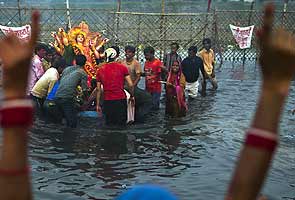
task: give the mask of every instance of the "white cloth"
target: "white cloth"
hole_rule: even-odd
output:
[[[52,67],[48,69],[36,83],[32,89],[31,93],[35,96],[39,98],[45,98],[47,95],[51,90],[56,82],[57,82],[59,78],[59,75],[58,70]]]
[[[135,114],[135,106],[130,102],[129,101],[131,95],[125,90],[123,91],[125,92],[127,99],[127,121],[126,123],[134,122]]]
[[[197,82],[190,83],[186,82],[186,86],[185,90],[187,91],[188,97],[195,98],[197,97],[198,93],[199,81],[195,81]]]

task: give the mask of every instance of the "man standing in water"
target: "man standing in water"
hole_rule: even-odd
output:
[[[207,38],[204,38],[202,44],[203,42],[203,47],[204,49],[199,52],[199,56],[202,58],[204,65],[205,73],[203,77],[202,78],[202,90],[205,94],[206,90],[206,81],[208,78],[213,87],[213,90],[216,90],[218,86],[217,87],[217,82],[215,74],[215,70],[214,66],[215,58],[213,49],[211,49],[211,39]]]
[[[134,93],[136,101],[135,106],[135,121],[143,121],[145,117],[149,112],[152,106],[152,99],[151,95],[147,92],[137,87],[138,83],[139,83],[142,72],[141,66],[139,62],[134,58],[136,50],[134,46],[126,46],[125,49],[125,59],[121,61],[121,63],[127,66],[128,70],[134,86]],[[125,81],[125,89],[128,89],[127,85]]]
[[[141,67],[139,62],[134,58],[136,49],[135,48],[134,46],[126,46],[125,49],[125,56],[126,58],[120,62],[123,64],[128,67],[129,74],[132,80],[134,87],[136,88],[138,83],[140,80],[141,74],[142,72]]]
[[[78,109],[76,105],[75,98],[77,94],[77,87],[79,84],[82,88],[82,90],[85,94],[88,88],[87,85],[87,75],[85,71],[84,70],[84,66],[86,62],[86,57],[83,55],[76,55],[75,57],[76,65],[74,66],[70,66],[65,69],[62,74],[61,80],[55,96],[56,98],[56,102],[58,106],[63,113],[66,119],[67,125],[68,127],[75,128],[77,125],[77,119]]]
[[[200,57],[196,56],[197,51],[197,47],[195,46],[191,46],[188,50],[188,57],[185,58],[181,64],[183,74],[184,74],[186,81],[186,90],[188,93],[188,97],[191,98],[196,98],[198,94],[198,90],[199,84],[198,80],[199,78],[199,70],[204,76],[204,68],[202,59]]]
[[[106,63],[102,65],[97,72],[96,79],[97,77],[97,102],[96,107],[98,113],[104,113],[106,125],[115,125],[122,126],[126,125],[127,119],[127,104],[126,95],[124,91],[124,82],[126,81],[128,85],[130,94],[130,100],[134,105],[134,87],[130,76],[127,67],[120,63],[115,61],[119,55],[119,48],[114,46],[115,47],[110,48],[105,51],[106,59]],[[103,85],[103,110],[101,109],[100,102],[102,90]]]
[[[182,58],[181,57],[177,52],[179,48],[179,44],[175,42],[171,43],[171,52],[165,55],[163,61],[163,63],[169,73],[172,66],[175,61],[179,61],[177,62],[180,63],[182,62]]]
[[[144,54],[146,61],[144,67],[146,82],[145,87],[146,85],[146,91],[150,93],[152,97],[153,110],[158,110],[160,105],[161,87],[161,82],[160,84],[161,79],[161,75],[162,69],[166,69],[163,67],[163,63],[158,59],[156,59],[154,55],[155,51],[153,47],[149,46],[151,47],[146,47],[144,50]]]

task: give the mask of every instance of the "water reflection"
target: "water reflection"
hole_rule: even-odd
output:
[[[163,106],[159,113],[151,114],[144,124],[139,124],[120,130],[116,129],[110,130],[101,127],[97,120],[81,119],[81,126],[75,130],[38,121],[31,131],[30,156],[32,165],[35,199],[57,199],[111,199],[124,190],[136,184],[145,183],[153,183],[160,184],[170,189],[182,199],[194,200],[203,199],[221,199],[226,189],[237,156],[244,137],[244,131],[250,122],[255,107],[259,83],[254,74],[249,74],[245,68],[245,80],[233,80],[228,70],[223,69],[217,77],[225,77],[219,80],[219,88],[217,92],[209,91],[205,98],[199,97],[193,101],[188,101],[190,109],[186,117],[178,119],[165,117]],[[282,121],[281,130],[281,144],[276,156],[263,192],[270,195],[272,199],[294,200],[295,194],[295,157],[294,116],[289,111],[294,108],[294,82],[293,84]]]

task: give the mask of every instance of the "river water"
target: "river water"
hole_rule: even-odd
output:
[[[97,119],[81,119],[79,128],[71,129],[42,122],[37,120],[31,131],[30,152],[34,193],[35,199],[49,200],[76,200],[80,199],[103,200],[112,199],[123,191],[137,184],[152,183],[162,185],[170,190],[183,200],[222,199],[231,176],[244,136],[244,131],[248,126],[256,105],[259,86],[259,76],[256,68],[252,64],[250,69],[244,72],[239,68],[226,67],[217,73],[219,84],[218,92],[208,91],[207,97],[199,97],[193,101],[189,101],[189,111],[186,117],[178,119],[172,119],[164,116],[164,104],[158,113],[154,113],[142,124],[135,125],[123,130],[108,130],[100,127]],[[281,125],[281,142],[263,191],[271,199],[295,200],[295,128],[294,117],[290,111],[294,107],[295,91],[295,82],[292,87],[288,98]]]

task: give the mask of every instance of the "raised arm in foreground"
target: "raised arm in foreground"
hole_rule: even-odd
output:
[[[29,70],[33,52],[39,33],[39,12],[34,11],[32,15],[32,27],[31,38],[28,43],[21,42],[16,36],[12,34],[1,39],[0,42],[0,55],[3,65],[3,93],[4,98],[0,108],[0,112],[1,118],[0,123],[3,129],[3,144],[1,149],[0,172],[0,193],[1,199],[18,200],[27,200],[32,199],[31,187],[28,162],[27,149],[27,135],[28,129],[32,122],[33,116],[33,108],[30,100],[25,99]]]
[[[272,158],[278,142],[278,130],[280,118],[286,97],[287,97],[291,80],[295,73],[295,37],[290,33],[281,28],[277,29],[273,29],[273,20],[274,8],[272,4],[266,5],[263,22],[263,26],[257,33],[261,52],[260,61],[262,76],[261,93],[258,102],[258,104],[251,127],[246,134],[246,140],[241,152],[228,192],[226,199],[241,200],[255,200],[257,197],[263,184],[271,163]]]

